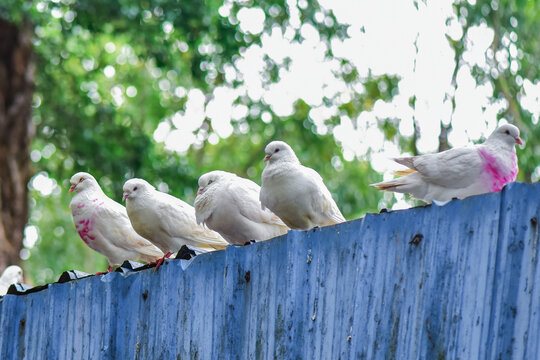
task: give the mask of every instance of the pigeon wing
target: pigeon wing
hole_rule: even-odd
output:
[[[302,166],[300,174],[304,179],[302,181],[311,188],[310,194],[313,211],[319,212],[332,223],[341,223],[346,221],[346,220],[340,211],[331,194],[320,175],[314,170],[310,168]]]
[[[480,176],[482,163],[476,148],[456,148],[438,153],[411,157],[397,158],[395,161],[419,172],[425,181],[441,186],[451,188],[462,188],[468,186]]]
[[[103,200],[103,205],[98,205],[95,211],[95,231],[99,232],[104,237],[110,239],[110,243],[116,247],[125,251],[136,251],[142,255],[146,255],[157,258],[163,256],[161,251],[144,238],[137,234],[132,227],[125,208],[111,199],[107,198]]]
[[[183,238],[200,244],[196,246],[203,246],[206,244],[211,247],[220,249],[225,247],[229,244],[215,232],[205,228],[197,224],[195,215],[195,211],[193,207],[181,200],[167,194],[158,192],[159,198],[157,212],[162,215],[161,230],[168,234],[169,236]]]
[[[261,204],[259,199],[260,187],[255,183],[247,179],[239,178],[234,181],[230,182],[228,188],[231,200],[238,209],[242,216],[256,223],[259,223],[287,227],[280,218],[268,209],[262,210]]]

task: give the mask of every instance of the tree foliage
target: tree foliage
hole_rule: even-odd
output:
[[[540,164],[540,154],[537,140],[540,136],[540,129],[538,125],[538,108],[536,116],[522,106],[520,101],[528,89],[523,84],[528,81],[537,84],[540,78],[540,42],[538,37],[532,29],[538,26],[540,19],[540,5],[539,1],[507,0],[493,2],[489,1],[479,2],[473,6],[465,2],[456,6],[465,21],[466,30],[474,25],[485,24],[494,31],[494,37],[490,47],[486,52],[486,58],[489,65],[487,68],[473,68],[478,83],[489,82],[493,84],[493,96],[494,101],[501,99],[506,102],[505,108],[498,116],[516,124],[524,135],[529,141],[526,148],[518,152],[520,163],[520,180],[531,181],[535,170],[534,181],[538,180],[538,164]]]
[[[278,138],[292,144],[302,162],[320,172],[347,218],[352,219],[393,203],[393,197],[376,192],[367,185],[382,179],[371,167],[369,150],[365,157],[344,157],[344,148],[333,136],[334,129],[346,118],[357,119],[363,112],[371,110],[377,101],[390,102],[398,90],[399,79],[396,75],[366,76],[347,59],[335,57],[331,44],[333,40],[348,38],[348,26],[340,24],[334,14],[316,1],[229,1],[181,2],[170,0],[24,1],[7,0],[0,8],[0,14],[17,23],[28,22],[34,24],[37,85],[33,108],[36,135],[32,145],[34,169],[39,175],[28,184],[32,190],[30,225],[39,229],[40,239],[35,245],[27,240],[24,265],[36,284],[54,280],[62,270],[76,268],[91,272],[107,267],[104,258],[88,249],[76,234],[69,211],[68,180],[76,171],[88,171],[96,177],[108,195],[119,201],[123,182],[130,177],[142,177],[162,189],[190,202],[194,199],[198,178],[202,173],[216,169],[231,171],[260,183],[264,145]],[[529,141],[525,149],[519,151],[522,180],[531,181],[538,163],[538,119],[520,105],[524,81],[538,82],[540,44],[536,33],[530,30],[540,21],[537,1],[501,1],[455,2],[454,7],[463,30],[463,37],[449,40],[457,60],[453,77],[466,62],[462,57],[467,30],[482,23],[494,30],[494,40],[486,55],[489,67],[472,69],[476,82],[493,82],[493,99],[504,99],[508,106],[497,116],[519,124]],[[261,46],[261,37],[279,28],[293,42],[301,43],[305,40],[296,21],[313,26],[324,46],[324,58],[336,62],[335,76],[346,84],[351,96],[329,95],[323,102],[337,110],[322,123],[314,121],[311,105],[302,99],[295,101],[293,114],[281,116],[262,97],[250,96],[240,64],[246,53]],[[192,94],[203,98],[202,123],[191,132],[192,146],[173,152],[157,139],[160,128],[183,131],[187,117],[201,115],[186,112]],[[239,114],[232,116],[230,134],[221,137],[206,111],[221,90],[236,92],[233,107]],[[387,141],[394,142],[402,152],[416,153],[417,131],[410,138],[399,134],[400,119],[380,118],[377,123]],[[260,87],[268,89],[290,65],[290,58],[278,63],[265,53]],[[259,32],[242,29],[241,12],[249,8],[260,8],[264,14],[263,29]],[[448,143],[446,136],[451,124],[442,124],[441,146]],[[59,185],[49,194],[39,186],[47,182]],[[497,52],[504,52],[508,65],[501,65]],[[517,71],[510,65],[513,60],[519,64]],[[415,109],[414,97],[409,105]],[[513,44],[518,51],[509,51]]]

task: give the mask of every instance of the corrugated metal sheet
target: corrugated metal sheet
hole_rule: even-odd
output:
[[[443,207],[430,206],[368,216],[337,226],[304,232],[292,230],[287,236],[245,247],[230,247],[224,251],[198,256],[193,261],[172,260],[156,273],[151,269],[111,274],[49,285],[47,289],[22,296],[7,295],[0,302],[0,359],[261,359],[491,359],[500,358],[533,359],[540,355],[540,272],[538,268],[538,224],[540,201],[540,185],[512,184],[502,192],[453,202]]]

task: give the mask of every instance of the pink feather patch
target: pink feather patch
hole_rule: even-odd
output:
[[[504,186],[506,184],[515,180],[518,172],[517,158],[515,154],[513,154],[512,165],[510,169],[505,169],[498,164],[496,157],[495,157],[489,153],[484,149],[480,149],[479,153],[483,161],[482,169],[488,176],[488,185],[491,192],[496,192],[501,190]]]
[[[91,235],[90,234],[93,228],[94,223],[94,219],[86,219],[88,220],[83,220],[78,223],[81,223],[85,225],[82,229],[78,230],[78,232],[82,240],[88,245],[90,240],[95,240],[95,236]]]

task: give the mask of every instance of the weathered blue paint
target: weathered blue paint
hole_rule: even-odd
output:
[[[44,290],[20,296],[8,294],[0,300],[0,359],[365,359],[533,359],[540,355],[540,275],[538,260],[540,185],[512,184],[502,192],[452,202],[443,207],[429,206],[381,214],[368,214],[363,218],[336,226],[310,231],[292,231],[286,236],[245,247],[230,247],[224,251],[201,255],[190,261],[172,259],[156,273],[151,269],[118,272],[98,277],[94,276],[50,285]]]

